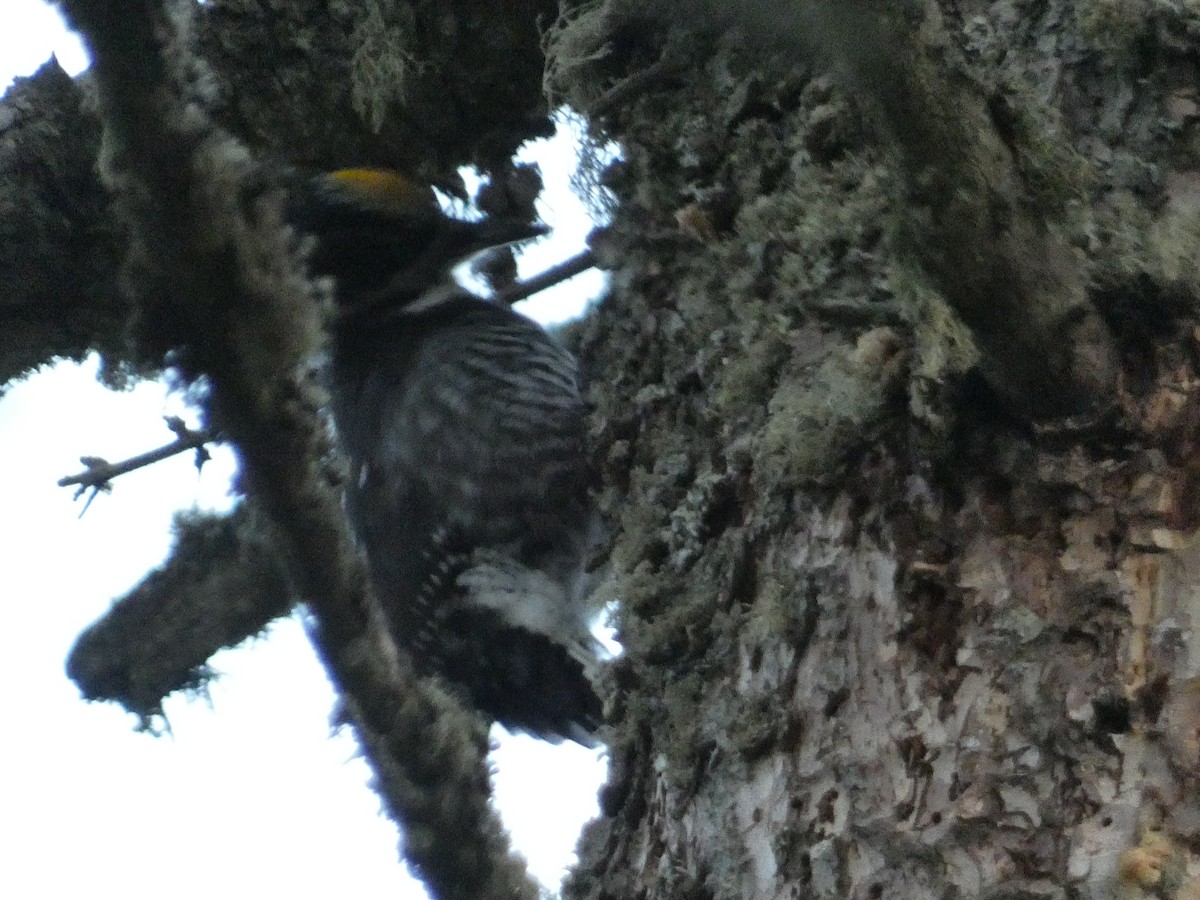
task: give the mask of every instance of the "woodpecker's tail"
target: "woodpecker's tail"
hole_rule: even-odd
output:
[[[524,732],[555,743],[567,738],[588,747],[598,744],[597,732],[603,722],[603,709],[583,652],[575,652],[544,634],[506,624],[496,612],[478,607],[459,609],[443,623],[444,631],[461,640],[462,654],[455,652],[455,639],[445,651],[456,658],[445,660],[456,680],[469,693],[472,705],[510,730]],[[592,659],[597,659],[598,647],[589,650]]]

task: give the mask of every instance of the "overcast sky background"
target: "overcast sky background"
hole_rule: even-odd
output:
[[[81,366],[63,363],[9,387],[0,402],[0,554],[6,622],[0,630],[0,702],[6,729],[0,760],[0,896],[32,900],[78,896],[140,898],[291,897],[420,898],[425,894],[397,862],[397,836],[367,784],[370,774],[348,733],[330,734],[331,689],[295,617],[274,624],[267,636],[212,659],[222,676],[211,688],[209,702],[173,697],[165,704],[172,735],[158,739],[135,731],[132,718],[112,705],[85,704],[63,673],[64,657],[78,634],[166,555],[173,511],[195,505],[225,509],[233,455],[221,448],[199,474],[187,455],[117,479],[113,493],[97,497],[86,514],[56,479],[79,471],[81,454],[121,460],[172,440],[161,416],[187,413],[157,382],[114,394],[96,383],[94,360]],[[602,753],[569,744],[556,747],[494,730],[497,803],[519,849],[543,884],[555,888],[571,861],[579,827],[596,813],[595,795],[607,765]],[[1,0],[0,5],[0,91],[15,77],[29,75],[53,53],[72,75],[87,65],[85,56],[54,10],[37,0]],[[522,261],[523,272],[533,272],[581,250],[591,222],[566,186],[576,159],[567,133],[531,152],[543,169],[549,201],[542,214],[556,232]],[[600,273],[590,273],[540,297],[525,311],[544,320],[575,314],[601,287]]]

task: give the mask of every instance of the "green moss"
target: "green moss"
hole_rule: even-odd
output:
[[[914,312],[914,335],[915,355],[910,376],[910,409],[916,419],[925,425],[934,435],[946,435],[953,425],[957,405],[947,387],[957,382],[979,362],[979,352],[967,327],[936,290],[930,287],[922,275],[909,269],[901,268],[894,274],[893,281],[897,294],[905,305]]]
[[[1152,13],[1151,4],[1148,0],[1088,0],[1074,5],[1075,22],[1081,36],[1093,49],[1108,54],[1126,53],[1139,36],[1145,32],[1148,16]]]
[[[728,410],[742,411],[767,402],[771,395],[779,370],[791,353],[786,321],[779,316],[766,321],[755,320],[761,330],[749,337],[744,350],[732,358],[722,372],[721,381],[715,393],[713,402],[718,415],[722,415]]]
[[[387,6],[386,10],[378,2],[369,2],[364,7],[364,16],[356,23],[353,45],[357,48],[351,61],[351,98],[354,109],[376,134],[382,130],[389,116],[398,108],[404,108],[412,99],[412,77],[420,65],[407,46],[407,39],[417,30],[413,10],[406,5]]]
[[[1200,209],[1189,207],[1177,210],[1169,208],[1152,226],[1146,244],[1153,255],[1151,274],[1173,293],[1195,298],[1200,297]]]
[[[746,762],[751,762],[767,754],[776,744],[785,724],[778,697],[758,696],[742,703],[732,719],[727,737],[732,750],[742,756]]]
[[[1128,191],[1116,191],[1106,197],[1103,204],[1096,207],[1093,212],[1091,256],[1094,260],[1092,278],[1103,285],[1124,283],[1151,268],[1152,249],[1148,247],[1146,239],[1151,227],[1151,216],[1145,205]]]
[[[1014,159],[1031,202],[1049,220],[1065,225],[1074,233],[1082,229],[1081,215],[1086,206],[1089,189],[1095,180],[1095,171],[1091,162],[1073,148],[1056,108],[1047,106],[1042,97],[1045,87],[1025,80],[1010,80],[1005,86],[1004,106],[1005,124],[1011,131],[1011,139],[1015,145]]]
[[[766,578],[760,586],[756,603],[757,619],[764,631],[764,640],[769,638],[778,639],[782,637],[785,642],[794,647],[808,639],[811,622],[810,598],[802,593],[800,577],[795,568],[790,566],[783,566]]]
[[[1156,219],[1137,198],[1126,191],[1110,195],[1105,205],[1097,210],[1094,229],[1096,248],[1092,279],[1106,289],[1133,297],[1146,297],[1146,291],[1138,284],[1147,281],[1156,288],[1154,295],[1174,300],[1180,297],[1193,298],[1200,296],[1200,210],[1190,205],[1168,205]]]
[[[754,477],[761,491],[773,491],[784,485],[794,487],[825,482],[836,474],[849,452],[872,439],[899,384],[904,369],[899,336],[886,326],[864,333],[853,348],[844,346],[831,352],[813,373],[795,373],[782,379],[768,405],[768,420],[759,434]]]

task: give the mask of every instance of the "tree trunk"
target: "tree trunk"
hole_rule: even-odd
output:
[[[621,615],[612,776],[566,892],[569,897],[1039,897],[1200,896],[1196,870],[1200,697],[1192,618],[1197,608],[1196,401],[1197,340],[1196,71],[1200,19],[1168,4],[1051,2],[921,6],[910,32],[866,33],[895,25],[861,2],[814,15],[821,54],[787,40],[807,27],[787,5],[742,4],[717,36],[695,33],[689,16],[650,27],[614,4],[577,4],[548,40],[551,83],[624,153],[605,181],[615,198],[613,226],[596,244],[615,286],[580,338],[599,402],[597,448],[613,535],[609,581]],[[1012,174],[993,197],[936,197],[946,176],[978,147],[994,147]],[[1057,353],[1079,348],[1078,315],[1094,316],[1117,377],[1065,366],[1053,381]],[[1083,306],[1036,336],[1021,333],[1075,283]],[[895,98],[911,56],[949,92]],[[1065,275],[1046,299],[1031,259],[1056,256]],[[1094,393],[1071,417],[1040,414],[1076,391],[1076,378]],[[1006,259],[1019,216],[1038,239]],[[1008,292],[1012,308],[989,318],[976,301]],[[962,136],[922,157],[913,150],[939,131]],[[970,272],[1014,272],[1020,291],[997,276],[972,281]],[[1033,372],[1014,388],[1013,366]]]

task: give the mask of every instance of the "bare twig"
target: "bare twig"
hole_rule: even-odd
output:
[[[112,464],[101,457],[86,456],[80,457],[80,462],[86,467],[83,472],[62,478],[56,483],[60,486],[78,485],[77,498],[90,489],[94,493],[111,489],[111,480],[117,477],[191,450],[197,450],[196,465],[198,469],[210,458],[205,445],[220,438],[213,430],[203,429],[194,431],[189,429],[176,417],[166,417],[167,425],[177,436],[176,440],[163,446]]]
[[[565,281],[595,266],[595,258],[592,250],[585,250],[579,254],[525,281],[516,283],[496,293],[495,301],[510,306],[531,296]]]

